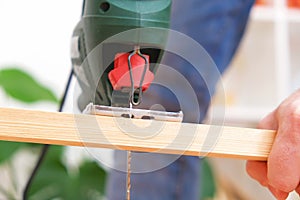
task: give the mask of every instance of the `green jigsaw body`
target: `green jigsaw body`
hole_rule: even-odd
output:
[[[86,0],[83,4],[83,11],[81,20],[77,25],[74,31],[72,40],[75,45],[75,54],[72,58],[72,62],[75,74],[78,78],[79,84],[83,91],[78,102],[81,110],[90,102],[101,105],[111,105],[112,99],[112,94],[113,90],[108,79],[107,74],[113,67],[114,56],[118,53],[123,52],[129,52],[133,50],[136,45],[140,46],[142,53],[150,55],[150,63],[158,63],[162,55],[167,36],[166,31],[157,31],[151,28],[168,28],[169,26],[171,4],[171,0]],[[138,30],[134,32],[128,37],[121,37],[111,41],[105,42],[108,39],[125,31],[137,29],[138,28],[149,28],[149,32],[141,34]],[[156,65],[150,65],[150,71],[155,72]],[[101,48],[97,47],[101,43]]]

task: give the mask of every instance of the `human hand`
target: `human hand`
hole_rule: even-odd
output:
[[[259,124],[258,128],[276,130],[277,134],[269,156],[267,162],[253,161],[248,161],[246,167],[248,174],[262,185],[268,188],[278,200],[283,200],[287,198],[289,193],[295,190],[300,195],[300,121],[300,89],[299,89],[280,104],[278,108],[263,119]]]

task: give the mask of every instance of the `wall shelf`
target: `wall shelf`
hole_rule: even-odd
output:
[[[271,21],[271,22],[275,20],[274,15],[275,17],[275,12],[274,8],[267,6],[254,6],[252,9],[251,15],[251,19],[255,20],[264,21]]]
[[[282,10],[281,8],[279,13],[277,10],[279,10],[271,6],[254,6],[251,13],[251,18],[254,20],[261,21],[265,21],[276,22],[278,17],[283,17],[289,22],[299,22],[300,24],[300,9],[292,8],[288,8],[284,7]]]
[[[225,124],[247,126],[254,126],[259,120],[277,107],[279,103],[295,90],[296,88],[300,88],[300,57],[298,56],[300,52],[300,9],[295,9],[287,8],[284,1],[280,0],[274,0],[273,5],[267,6],[254,6],[251,12],[250,19],[247,31],[239,49],[229,69],[224,75],[223,82],[223,86],[225,90],[226,108],[226,113],[221,112],[214,116],[210,112],[209,117],[217,118],[220,122],[224,119]],[[217,92],[211,107],[217,110],[222,105],[222,101],[218,100],[224,98],[217,95],[223,94]],[[219,84],[217,91],[221,89]]]

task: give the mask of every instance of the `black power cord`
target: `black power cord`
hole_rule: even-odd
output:
[[[45,144],[41,150],[41,152],[33,170],[25,186],[23,193],[23,200],[27,200],[28,198],[28,193],[31,186],[32,182],[42,163],[48,151],[50,146],[49,144]],[[62,111],[66,98],[70,85],[74,73],[73,69],[72,69],[69,76],[68,81],[66,85],[62,99],[59,106],[58,112],[62,112]]]

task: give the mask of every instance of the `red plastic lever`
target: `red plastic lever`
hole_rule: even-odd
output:
[[[116,55],[114,63],[114,69],[109,72],[108,76],[114,90],[120,90],[124,88],[131,88],[131,84],[130,73],[128,63],[128,58],[130,54],[128,53],[120,53]],[[132,73],[134,85],[134,88],[139,88],[142,77],[144,70],[145,64],[146,64],[144,59],[140,56],[138,54],[134,54],[131,58],[130,61],[132,69]],[[142,85],[142,89],[143,91],[147,90],[154,78],[154,74],[149,70],[149,66],[145,66],[147,67],[145,75],[143,81]],[[144,55],[148,61],[149,64],[149,57],[148,55]]]

